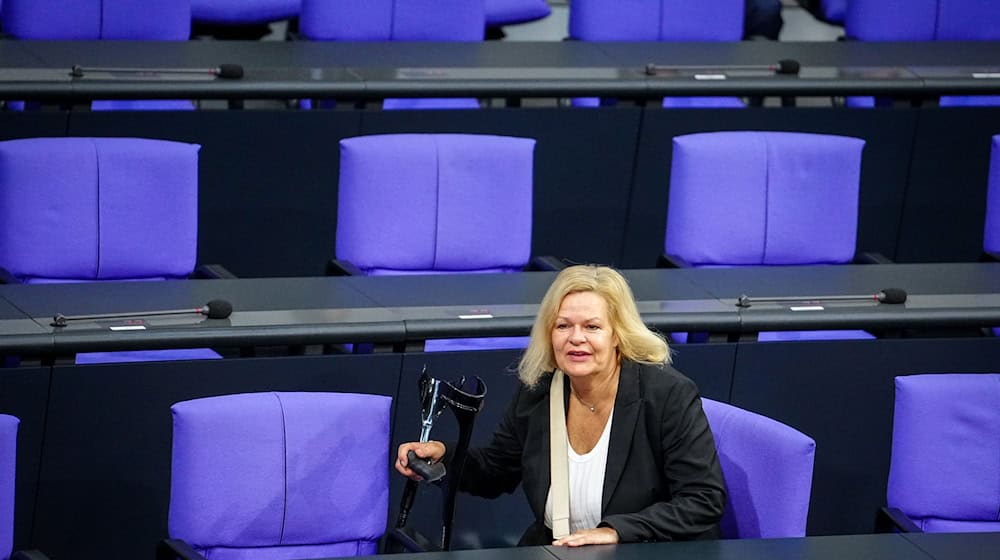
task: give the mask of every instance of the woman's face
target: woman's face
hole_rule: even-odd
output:
[[[558,368],[570,377],[599,376],[605,374],[611,375],[617,366],[617,352],[618,340],[610,322],[607,303],[603,297],[593,291],[572,293],[564,297],[560,305],[551,335],[552,346]]]

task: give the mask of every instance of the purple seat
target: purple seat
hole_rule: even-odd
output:
[[[492,27],[516,24],[539,20],[551,15],[551,9],[546,0],[485,0],[485,17],[486,25]]]
[[[925,374],[896,377],[891,459],[887,495],[888,506],[907,516],[920,530],[928,532],[1000,532],[1000,374]]]
[[[824,20],[828,22],[842,25],[845,19],[847,8],[848,0],[820,0],[820,11]]]
[[[504,272],[521,271],[528,263],[531,250],[534,139],[472,134],[390,134],[347,138],[340,142],[341,154],[336,241],[336,256],[360,268],[365,274]]]
[[[153,139],[68,137],[20,139],[0,142],[0,266],[4,271],[3,276],[24,284],[99,281],[146,281],[188,278],[195,269],[197,246],[198,190],[198,145]],[[220,357],[212,350],[195,349],[183,351],[146,352],[147,359],[196,359]],[[79,354],[80,363],[120,361],[122,353]]]
[[[4,414],[0,414],[0,560],[8,560],[13,549],[15,484],[18,418]]]
[[[664,248],[670,259],[692,266],[748,266],[844,264],[854,260],[856,245],[859,186],[864,141],[856,138],[808,133],[750,131],[727,131],[676,136],[673,141],[668,212]],[[760,341],[844,338],[874,338],[863,331],[813,331],[809,333],[761,333]]]
[[[791,427],[770,418],[724,403],[703,398],[702,405],[714,437],[727,489],[727,507],[721,522],[723,538],[785,538],[805,536],[811,489],[816,444],[814,440]]]
[[[320,41],[402,41],[475,42],[484,40],[486,20],[484,0],[302,0],[299,27],[303,38]],[[479,107],[478,100],[467,98],[443,98],[439,99],[385,99],[383,109],[466,109]]]
[[[191,0],[4,0],[2,4],[3,33],[19,39],[58,40],[185,40],[189,39],[191,20]]]
[[[1000,41],[1000,14],[995,3],[989,0],[851,0],[847,4],[844,21],[846,36],[850,39],[865,41]],[[1000,96],[942,96],[939,101],[941,107],[988,106],[1000,104]],[[848,98],[848,107],[871,107],[876,104],[868,98]]]
[[[208,397],[173,404],[173,441],[168,540],[160,545],[161,558],[171,558],[187,544],[205,558],[213,560],[279,560],[370,555],[376,553],[376,543],[386,529],[388,504],[390,397],[366,394],[270,392]]]
[[[18,39],[53,40],[130,40],[185,41],[189,39],[191,30],[191,0],[4,0],[0,13],[4,34]],[[132,101],[102,100],[92,102],[91,110],[194,110],[194,103],[184,100],[140,100]],[[19,107],[20,103],[14,102],[10,107]]]
[[[301,0],[190,0],[193,22],[236,25],[266,23],[279,21],[297,17],[300,11]]]
[[[569,35],[571,39],[586,41],[741,41],[744,31],[745,0],[703,0],[696,2],[685,0],[573,0],[569,12]],[[739,98],[723,97],[697,97],[693,98],[665,98],[663,104],[664,108],[737,108],[745,106]],[[573,99],[573,106],[590,107],[599,105],[596,98]]]
[[[531,258],[534,139],[472,134],[391,134],[347,138],[340,142],[341,152],[336,241],[336,257],[367,275],[464,273],[508,273],[524,270]],[[443,343],[456,350],[462,341]],[[524,347],[524,338],[515,347]]]
[[[988,177],[987,197],[985,207],[985,222],[983,240],[983,252],[987,260],[1000,261],[1000,135],[994,135],[991,140],[991,153]],[[993,327],[993,334],[1000,337],[1000,327]]]
[[[1000,258],[1000,135],[994,135],[991,140],[991,152],[987,193],[983,248],[985,252]]]

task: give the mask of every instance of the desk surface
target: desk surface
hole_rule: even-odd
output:
[[[429,560],[656,560],[667,558],[671,560],[951,560],[994,560],[1000,547],[1000,533],[983,533],[979,534],[932,534],[910,535],[890,534],[834,536],[781,539],[759,539],[664,543],[646,543],[568,548],[547,546],[510,549],[494,549],[395,555],[402,560],[419,558]]]
[[[115,41],[9,41],[0,42],[0,97],[34,96],[53,100],[184,96],[202,98],[279,98],[315,96],[367,99],[394,96],[556,97],[578,95],[602,95],[643,98],[671,95],[741,94],[746,95],[826,95],[871,94],[919,96],[942,90],[954,93],[1000,93],[1000,80],[987,77],[1000,68],[1000,42],[934,42],[912,43],[811,42],[654,43],[524,42],[437,43],[341,42],[243,42],[239,41],[129,42],[127,49]],[[211,69],[224,63],[244,66],[243,79],[218,79],[207,73],[179,74],[102,72],[99,67]],[[644,72],[646,64],[724,66],[716,71],[726,79],[701,80],[696,75],[705,72],[683,71],[648,77]],[[746,66],[772,65],[783,59],[796,59],[803,66],[799,76],[784,76]],[[69,71],[75,64],[86,68],[81,77],[71,78]]]
[[[404,343],[434,338],[526,335],[530,330],[538,305],[554,275],[548,271],[505,275],[456,275],[373,277],[335,277],[70,284],[0,287],[0,349],[48,348],[68,352],[95,350],[196,346],[238,346],[356,342]],[[1000,263],[865,265],[623,271],[630,281],[645,322],[661,331],[700,330],[731,333],[776,330],[848,328],[981,327],[1000,325]],[[67,327],[51,327],[52,316],[193,309],[213,299],[227,299],[235,309],[228,319],[208,319],[195,313],[141,318],[144,330],[110,330],[126,323],[125,319],[71,321]],[[863,299],[891,286],[909,292],[905,304],[885,304]],[[743,309],[735,304],[741,293],[755,297],[782,296],[798,298],[790,302],[758,301]],[[860,299],[847,301],[824,300],[824,296],[857,295]]]

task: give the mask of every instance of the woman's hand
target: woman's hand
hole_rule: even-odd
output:
[[[619,542],[619,537],[617,532],[611,527],[599,527],[592,529],[586,529],[554,541],[553,546],[562,546],[575,547],[594,544],[615,544]]]
[[[407,452],[412,451],[420,458],[429,460],[434,463],[438,462],[444,457],[446,450],[444,444],[438,441],[431,441],[427,442],[410,442],[401,444],[398,449],[395,467],[398,472],[411,479],[418,481],[423,480],[420,476],[408,467],[408,463]]]

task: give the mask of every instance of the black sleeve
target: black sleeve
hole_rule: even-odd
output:
[[[724,511],[726,496],[725,487],[713,437],[694,382],[681,376],[682,381],[671,388],[664,401],[655,405],[661,411],[660,424],[660,441],[650,443],[659,446],[659,453],[662,458],[662,476],[670,495],[669,500],[656,502],[634,513],[607,515],[599,525],[613,527],[618,533],[621,542],[688,540],[715,531]]]
[[[485,498],[494,498],[503,493],[511,493],[516,489],[522,478],[522,453],[524,444],[526,424],[523,418],[519,418],[519,404],[526,390],[521,386],[509,405],[500,424],[495,431],[489,444],[483,448],[469,448],[460,486],[461,491]],[[449,453],[444,460],[451,459]]]

